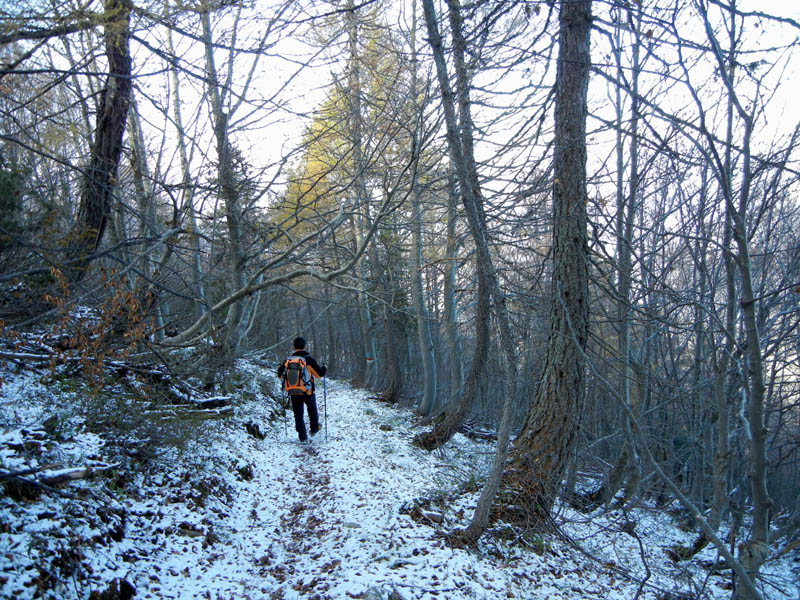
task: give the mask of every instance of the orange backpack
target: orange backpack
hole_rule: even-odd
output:
[[[284,361],[283,389],[289,396],[298,395],[310,395],[312,392],[311,376],[305,360],[302,356],[291,355]]]

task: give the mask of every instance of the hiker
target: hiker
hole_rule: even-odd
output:
[[[307,442],[307,434],[304,419],[304,406],[307,406],[309,417],[310,433],[312,437],[320,431],[319,416],[316,402],[314,380],[316,378],[325,376],[327,369],[325,365],[319,365],[306,349],[306,340],[302,337],[296,337],[293,342],[293,353],[278,367],[277,374],[283,383],[283,389],[289,394],[295,421],[295,427],[301,442]]]

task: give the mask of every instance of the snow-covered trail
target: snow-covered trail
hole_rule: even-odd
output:
[[[405,598],[461,597],[466,598],[496,598],[507,593],[506,576],[486,560],[484,573],[476,573],[474,556],[446,547],[434,528],[417,522],[401,512],[402,505],[420,496],[429,496],[443,466],[440,458],[411,447],[407,414],[366,399],[366,392],[328,381],[328,441],[324,429],[307,446],[298,444],[287,412],[288,436],[280,425],[263,441],[242,437],[249,449],[238,448],[253,462],[254,479],[240,485],[238,494],[224,513],[211,513],[197,529],[212,529],[218,541],[204,547],[203,537],[182,536],[161,548],[150,560],[137,562],[137,598],[377,598],[395,588]],[[159,566],[156,577],[146,562]],[[323,414],[323,393],[317,401]],[[462,437],[461,445],[473,445]]]
[[[553,536],[523,537],[499,524],[481,539],[477,550],[451,549],[444,544],[440,533],[465,526],[476,501],[476,483],[493,457],[493,444],[472,441],[459,434],[435,453],[422,452],[409,444],[415,430],[410,412],[368,399],[366,392],[328,381],[328,442],[322,430],[310,446],[299,446],[293,428],[274,421],[265,440],[255,439],[253,424],[268,428],[274,405],[263,393],[278,386],[273,369],[243,361],[237,372],[236,414],[220,421],[181,422],[185,443],[161,444],[153,457],[107,472],[110,457],[103,453],[109,441],[85,428],[81,419],[65,412],[61,433],[48,432],[44,426],[59,403],[74,409],[74,396],[57,394],[33,374],[10,375],[0,395],[0,414],[7,418],[0,432],[0,468],[19,470],[53,464],[106,467],[98,479],[70,483],[63,492],[14,497],[0,494],[0,598],[63,600],[131,597],[111,590],[135,591],[135,600],[245,600],[284,599],[445,600],[514,598],[528,600],[618,600],[693,597],[723,600],[730,597],[730,575],[723,569],[709,571],[718,557],[708,547],[691,561],[672,562],[666,552],[692,544],[696,533],[677,528],[675,517],[661,507],[645,504],[626,513],[601,508],[588,516],[561,505],[563,530],[586,550],[584,554]],[[797,552],[773,560],[765,569],[765,600],[794,600],[799,597]],[[422,519],[416,499],[432,501],[418,505],[443,513],[442,525]]]

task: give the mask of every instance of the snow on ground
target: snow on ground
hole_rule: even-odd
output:
[[[328,380],[326,396],[319,392],[320,413],[327,411],[327,425],[308,446],[297,443],[288,411],[286,433],[282,420],[268,420],[273,409],[258,391],[258,380],[277,385],[269,370],[241,363],[251,400],[241,402],[234,417],[199,424],[204,434],[198,442],[152,459],[132,481],[122,477],[76,482],[62,488],[70,497],[44,493],[35,498],[0,497],[0,598],[86,598],[94,591],[133,585],[136,599],[285,599],[396,598],[430,600],[437,598],[634,599],[641,582],[644,599],[729,598],[730,572],[711,573],[716,554],[709,548],[691,561],[672,563],[664,552],[674,544],[690,544],[694,534],[682,532],[671,515],[644,507],[625,514],[615,511],[585,515],[561,508],[563,536],[508,540],[501,527],[483,538],[477,550],[452,549],[444,543],[442,532],[466,524],[476,501],[475,481],[490,465],[494,447],[459,435],[442,450],[429,454],[409,445],[414,432],[410,413],[367,399],[367,392]],[[61,467],[93,465],[102,470],[104,440],[76,425],[56,442],[41,426],[52,413],[66,412],[65,395],[56,395],[32,376],[8,377],[0,402],[0,466],[6,471],[40,466],[56,457]],[[769,563],[766,598],[783,600],[800,598],[798,555]],[[245,430],[245,423],[258,423],[267,435],[259,440]],[[427,519],[439,513],[444,523]],[[566,536],[584,550],[567,543]]]

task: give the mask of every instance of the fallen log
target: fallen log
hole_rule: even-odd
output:
[[[195,406],[198,409],[210,409],[226,407],[230,405],[231,396],[218,396],[203,399],[191,400],[191,404]]]
[[[31,475],[52,469],[56,467],[60,467],[61,465],[49,464],[38,467],[26,469],[18,471],[8,472],[0,472],[0,479],[16,477],[23,477]]]
[[[45,485],[54,486],[62,484],[70,481],[81,480],[90,477],[93,472],[91,468],[85,467],[65,469],[57,471],[42,472],[37,476],[37,480]]]
[[[442,513],[428,510],[420,509],[420,514],[423,518],[427,519],[432,522],[442,524],[444,519],[444,515]]]
[[[93,467],[88,466],[82,467],[67,468],[58,470],[40,472],[36,478],[38,482],[48,486],[55,486],[74,481],[86,479],[96,474],[116,468],[117,464],[105,465]]]
[[[189,415],[196,418],[206,419],[213,418],[218,418],[230,416],[234,414],[235,410],[233,406],[221,407],[223,408],[204,410],[196,410],[188,411]]]
[[[11,475],[4,480],[3,485],[6,495],[17,501],[23,501],[37,498],[43,492],[70,499],[79,500],[79,497],[58,488],[53,487],[34,479],[27,478],[22,476]]]

